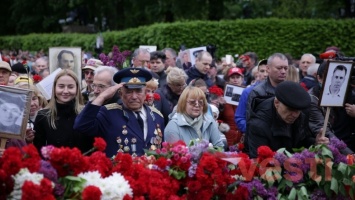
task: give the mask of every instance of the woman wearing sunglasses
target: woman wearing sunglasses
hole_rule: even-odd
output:
[[[166,142],[173,143],[180,140],[184,141],[188,145],[192,139],[193,140],[197,139],[209,141],[213,146],[224,147],[223,142],[220,136],[217,124],[214,120],[211,115],[207,114],[206,115],[208,107],[206,98],[204,93],[201,89],[191,86],[187,86],[184,90],[181,95],[178,102],[176,112],[165,128],[164,137]]]

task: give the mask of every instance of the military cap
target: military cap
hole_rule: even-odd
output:
[[[291,81],[285,81],[277,85],[275,91],[275,95],[278,100],[285,105],[290,108],[298,110],[302,110],[307,108],[310,106],[311,100],[310,95],[306,92],[304,88],[301,87],[298,83]]]
[[[113,77],[113,80],[117,83],[125,82],[125,87],[132,89],[141,88],[145,86],[147,81],[151,80],[152,78],[152,76],[150,72],[145,69],[141,68],[125,68],[116,73]]]

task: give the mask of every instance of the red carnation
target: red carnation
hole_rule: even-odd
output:
[[[249,192],[247,188],[242,186],[238,186],[237,190],[236,191],[236,195],[234,195],[240,199],[249,199]]]
[[[210,94],[214,94],[219,97],[222,96],[223,96],[224,93],[222,89],[215,85],[213,85],[213,86],[209,88],[209,92]]]
[[[40,185],[35,184],[31,181],[25,181],[23,186],[22,189],[22,200],[42,199],[45,200],[55,200],[55,198],[52,194],[52,192],[53,190],[51,181],[45,178],[41,180]]]
[[[100,200],[102,193],[100,189],[98,187],[90,185],[91,186],[88,186],[83,190],[82,195],[82,199],[85,200]]]
[[[42,77],[38,75],[34,75],[33,78],[34,82],[37,83],[41,81],[42,79]]]
[[[161,157],[157,159],[155,163],[160,169],[165,169],[168,164],[167,159],[165,157]]]
[[[106,147],[107,144],[106,143],[101,137],[96,137],[93,145],[98,151],[104,151]]]
[[[154,95],[154,100],[159,101],[161,98],[159,94],[158,93],[154,93],[153,97]]]
[[[275,152],[274,152],[267,146],[259,146],[257,150],[258,158],[263,159],[261,160],[268,158],[272,158],[274,156]]]

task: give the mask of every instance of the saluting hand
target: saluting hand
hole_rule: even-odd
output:
[[[92,103],[94,105],[102,106],[105,101],[112,98],[117,91],[118,90],[126,83],[123,82],[121,83],[120,83],[116,85],[112,86],[108,88],[104,91],[96,98],[95,99]]]

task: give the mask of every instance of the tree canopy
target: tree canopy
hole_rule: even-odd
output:
[[[33,33],[58,33],[62,31],[64,25],[73,24],[83,26],[93,26],[93,32],[99,32],[109,30],[119,30],[162,22],[168,22],[198,20],[209,20],[213,21],[227,19],[266,18],[292,18],[321,19],[354,17],[354,13],[350,13],[350,8],[351,0],[332,1],[330,0],[194,0],[196,1],[186,0],[107,0],[103,1],[89,0],[3,0],[2,5],[8,5],[0,13],[0,19],[1,23],[0,30],[0,35],[23,35]]]

